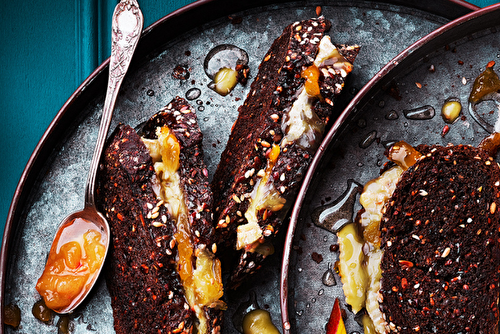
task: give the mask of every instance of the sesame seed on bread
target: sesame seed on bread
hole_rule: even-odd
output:
[[[416,148],[426,156],[403,173],[391,198],[386,205],[381,224],[381,246],[384,253],[381,263],[382,275],[380,294],[380,306],[392,333],[498,333],[498,311],[500,256],[500,216],[498,210],[500,203],[500,170],[496,162],[483,150],[469,146],[462,145],[442,147],[422,145]]]

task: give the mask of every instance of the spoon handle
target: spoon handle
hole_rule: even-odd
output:
[[[112,20],[112,30],[111,53],[109,67],[109,75],[106,96],[101,119],[97,142],[94,150],[87,181],[85,193],[85,207],[95,207],[94,197],[95,193],[96,176],[100,160],[110,125],[117,96],[124,77],[127,71],[132,57],[143,29],[143,15],[136,0],[121,0],[115,8]]]

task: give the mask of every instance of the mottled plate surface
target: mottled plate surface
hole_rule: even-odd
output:
[[[121,122],[136,126],[147,119],[177,95],[183,96],[191,88],[199,88],[202,95],[191,103],[196,106],[200,125],[204,135],[204,146],[210,173],[213,174],[233,123],[237,116],[237,108],[243,101],[250,87],[237,86],[233,93],[223,98],[207,87],[209,80],[203,69],[203,61],[209,50],[218,45],[228,43],[233,44],[247,51],[252,78],[256,73],[258,65],[274,39],[278,37],[285,26],[295,21],[316,16],[316,5],[322,5],[322,14],[332,21],[331,37],[336,43],[359,43],[362,48],[342,100],[338,105],[339,112],[357,92],[388,62],[406,47],[421,37],[471,9],[458,2],[444,1],[408,1],[406,5],[364,1],[300,2],[284,2],[263,6],[261,2],[202,1],[155,24],[144,35],[118,98],[112,128]],[[20,328],[16,331],[9,327],[3,329],[9,333],[55,333],[58,316],[49,324],[43,324],[33,317],[31,310],[33,305],[40,297],[35,289],[36,281],[43,270],[50,244],[58,224],[67,214],[83,207],[84,185],[96,138],[107,78],[107,63],[103,63],[68,101],[56,117],[33,154],[17,189],[6,226],[1,262],[2,306],[11,303],[20,306],[22,319]],[[280,328],[279,283],[282,251],[278,251],[255,278],[236,292],[225,292],[229,308],[223,333],[237,333],[231,320],[236,307],[254,291],[261,307],[269,310],[274,321]],[[113,333],[112,309],[105,282],[101,279],[86,303],[77,309],[71,317],[72,333]],[[297,310],[304,312],[300,319],[307,319],[321,331],[324,315],[298,301]],[[353,149],[352,161],[361,162],[373,169],[381,155],[377,150],[365,157],[368,151],[359,152]],[[312,284],[325,267],[328,253],[318,249],[324,254],[326,260],[316,266],[297,264],[304,269],[301,277],[309,277]],[[367,118],[369,125],[353,134],[353,143],[357,142],[371,126],[383,121],[383,112],[389,109],[374,106],[374,110],[382,117]],[[182,81],[172,77],[173,70],[178,65],[189,67],[190,79]],[[325,291],[324,296],[318,296],[315,305],[323,304],[329,309],[332,290]],[[316,296],[319,290],[317,286],[305,287],[304,301]],[[350,168],[359,172],[351,176],[363,181],[371,174],[371,170]],[[321,246],[328,245],[333,237],[317,230],[321,241],[325,234],[328,240],[319,242]],[[401,93],[406,97],[415,89],[409,84]],[[404,130],[421,136],[412,123]],[[304,252],[301,258],[308,260],[309,256]],[[439,104],[436,98],[429,103]],[[456,89],[465,89],[457,84]]]
[[[467,144],[476,145],[489,134],[468,113],[468,99],[475,79],[485,68],[488,61],[500,59],[500,4],[467,15],[441,28],[420,40],[394,59],[360,91],[347,107],[324,141],[321,155],[317,155],[309,171],[294,208],[286,241],[286,248],[283,272],[289,272],[287,282],[285,274],[282,282],[285,292],[283,302],[289,313],[283,312],[284,321],[290,323],[290,333],[323,333],[336,296],[341,300],[341,307],[347,311],[346,325],[349,333],[362,330],[345,304],[340,277],[335,273],[336,286],[326,286],[322,281],[323,274],[338,260],[337,240],[334,234],[314,225],[310,215],[314,209],[334,202],[347,189],[348,179],[352,179],[362,184],[380,175],[380,169],[387,160],[384,155],[384,143],[403,140],[412,145],[425,144]],[[441,117],[441,108],[448,98],[460,99],[463,108],[461,117],[453,124],[449,125],[449,131],[443,136],[443,131],[447,125]],[[410,119],[404,116],[404,111],[418,109],[425,106],[431,106],[437,114],[431,119],[421,120]],[[498,116],[497,107],[493,102],[484,102],[479,105],[479,113],[493,124]],[[354,205],[354,214],[360,209],[359,203]]]

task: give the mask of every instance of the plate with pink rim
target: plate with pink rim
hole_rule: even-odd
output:
[[[486,68],[487,64],[500,58],[500,5],[497,4],[466,15],[451,22],[423,37],[400,53],[379,71],[359,92],[350,102],[329,131],[305,178],[291,215],[291,221],[286,235],[281,278],[281,304],[284,333],[323,333],[335,300],[339,298],[342,307],[346,312],[345,320],[348,333],[362,332],[362,328],[345,301],[340,278],[334,269],[339,255],[336,234],[316,225],[312,217],[313,212],[319,208],[338,207],[344,204],[343,209],[350,209],[335,217],[336,220],[353,220],[356,213],[361,207],[356,198],[357,187],[380,175],[380,170],[387,160],[384,155],[387,145],[403,139],[411,145],[426,144],[469,144],[477,146],[489,133],[498,116],[496,103],[488,101],[479,104],[475,113],[470,111],[468,100],[476,77]],[[441,116],[442,106],[449,100],[460,101],[463,111],[455,123],[447,125]]]
[[[168,15],[145,30],[118,98],[111,129],[121,122],[136,127],[178,95],[187,97],[196,109],[201,129],[204,135],[204,149],[210,176],[214,172],[240,105],[249,91],[249,86],[238,85],[229,96],[222,97],[207,87],[210,81],[203,67],[205,57],[211,49],[224,44],[234,45],[248,52],[251,81],[270,44],[280,35],[284,27],[293,22],[316,16],[317,6],[321,7],[322,15],[332,21],[331,37],[338,43],[360,44],[363,48],[355,64],[356,68],[337,107],[338,114],[365,84],[388,62],[408,45],[453,19],[477,9],[463,1],[432,0],[418,1],[317,1],[295,2],[282,0],[262,1],[201,0]],[[60,317],[56,316],[47,324],[41,322],[32,315],[32,307],[40,297],[35,289],[36,282],[43,269],[49,246],[58,223],[69,212],[80,209],[83,204],[83,190],[93,146],[88,144],[95,142],[106,86],[108,61],[106,61],[75,91],[55,117],[34,151],[19,182],[8,216],[0,261],[1,305],[14,304],[21,310],[21,326],[16,330],[9,326],[4,326],[5,333],[53,333]],[[229,303],[223,333],[238,333],[232,319],[240,305],[248,300],[253,293],[261,307],[269,311],[274,322],[279,328],[280,311],[279,286],[282,250],[278,247],[277,252],[259,274],[237,291],[226,291],[224,299]],[[113,333],[113,320],[110,299],[104,279],[100,278],[89,299],[68,318],[73,333]],[[176,68],[188,75],[176,75]]]

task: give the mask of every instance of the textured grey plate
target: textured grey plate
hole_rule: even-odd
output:
[[[421,143],[445,145],[449,143],[477,145],[488,134],[470,115],[467,109],[468,99],[474,80],[485,68],[488,61],[500,59],[500,5],[494,5],[467,15],[435,31],[417,42],[399,55],[365,86],[347,107],[322,144],[322,153],[317,155],[307,174],[292,214],[290,228],[287,236],[282,285],[284,291],[283,300],[283,320],[290,323],[292,333],[323,333],[336,296],[341,300],[341,307],[348,310],[345,304],[339,276],[335,275],[337,286],[326,287],[322,282],[322,275],[328,268],[328,264],[338,260],[338,251],[331,251],[329,246],[337,243],[336,235],[315,226],[311,220],[311,210],[331,203],[341,195],[347,187],[347,179],[353,179],[362,184],[378,176],[382,165],[388,160],[384,157],[384,142],[404,140],[413,146]],[[447,135],[441,136],[446,124],[440,115],[442,104],[450,97],[461,99],[463,116],[450,126]],[[428,104],[436,110],[436,116],[429,120],[414,120],[404,117],[403,111],[420,107]],[[485,102],[479,105],[479,111],[493,123],[498,115],[496,106],[491,102]],[[347,311],[347,332],[362,331],[351,312]],[[372,133],[376,133],[376,139],[367,147],[360,145]],[[315,252],[324,258],[320,263],[314,262],[311,255]],[[399,92],[400,100],[390,91],[391,87]],[[388,119],[394,112],[398,115],[398,119]],[[361,208],[357,203],[354,212]]]
[[[171,15],[152,26],[143,37],[118,99],[112,127],[121,122],[136,126],[148,118],[177,95],[183,96],[188,89],[195,87],[202,90],[200,98],[192,102],[197,108],[200,125],[205,136],[204,147],[211,176],[215,169],[240,105],[248,92],[248,87],[237,86],[231,95],[222,97],[207,88],[208,79],[203,70],[203,61],[210,48],[229,42],[249,52],[251,75],[255,75],[260,61],[272,42],[289,23],[315,16],[316,5],[323,5],[323,15],[332,21],[331,39],[339,43],[356,43],[363,46],[342,101],[338,104],[339,112],[362,86],[389,61],[411,43],[457,16],[468,12],[472,9],[459,2],[443,1],[407,1],[406,5],[359,1],[321,3],[310,1],[298,3],[288,2],[263,6],[261,2],[202,1]],[[1,305],[12,303],[20,307],[23,317],[18,333],[54,333],[57,317],[48,325],[37,321],[31,313],[32,306],[40,298],[35,289],[36,280],[42,272],[51,241],[58,223],[70,212],[80,209],[83,205],[84,184],[96,137],[107,77],[107,63],[103,63],[82,85],[59,112],[30,159],[16,192],[6,225],[1,262]],[[249,298],[250,291],[254,291],[261,307],[269,310],[275,323],[280,324],[279,283],[281,256],[280,250],[268,261],[268,265],[248,284],[237,291],[225,292],[229,307],[224,333],[235,333],[231,318],[237,306]],[[74,333],[113,333],[110,297],[102,278],[88,300],[70,317]],[[171,74],[176,65],[186,65],[190,70],[190,78],[184,82],[174,79]],[[325,267],[324,262],[317,266],[298,265],[305,269],[301,277],[310,277],[312,282]],[[315,305],[324,304],[326,309],[330,307],[329,290]],[[296,305],[304,312],[302,320],[312,316],[304,303]],[[307,302],[320,291],[313,286],[304,298]],[[310,320],[320,329],[324,317],[317,315]],[[242,18],[241,23],[230,22],[229,15]],[[365,134],[360,130],[355,134],[354,143]],[[366,161],[354,156],[351,161]],[[359,168],[367,175],[371,175],[368,170]],[[9,326],[5,332],[14,332]],[[382,156],[376,152],[369,156]],[[321,246],[329,244],[321,240]],[[409,92],[415,90],[408,85]]]

